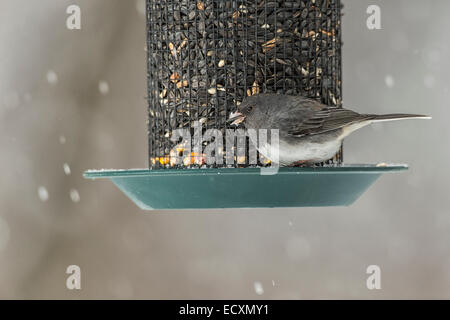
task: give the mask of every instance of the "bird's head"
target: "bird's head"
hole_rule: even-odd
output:
[[[233,125],[238,125],[242,123],[247,120],[257,117],[261,114],[265,113],[263,109],[269,104],[264,99],[269,96],[264,94],[254,95],[255,96],[246,97],[242,103],[238,106],[236,111],[232,112],[227,122]]]

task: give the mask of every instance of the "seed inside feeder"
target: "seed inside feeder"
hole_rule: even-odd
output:
[[[173,162],[164,159],[179,142],[170,140],[168,132],[178,128],[192,130],[194,122],[204,118],[203,128],[217,128],[224,134],[229,114],[248,96],[264,93],[274,93],[300,95],[320,100],[324,103],[339,106],[341,101],[340,64],[340,0],[314,1],[309,0],[289,1],[260,1],[243,3],[235,0],[207,1],[180,0],[171,2],[146,0],[150,9],[148,18],[149,28],[148,56],[149,60],[149,131],[150,159],[152,167],[171,167]],[[225,148],[223,152],[224,158],[230,152]]]

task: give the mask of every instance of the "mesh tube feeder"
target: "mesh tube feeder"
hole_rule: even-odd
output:
[[[279,168],[276,174],[263,174],[263,169],[271,164],[261,156],[257,165],[250,165],[248,148],[240,157],[233,148],[227,148],[225,140],[228,116],[246,97],[261,93],[300,95],[315,99],[327,105],[342,106],[341,9],[340,0],[259,0],[249,1],[227,0],[146,0],[147,18],[147,57],[149,170],[86,171],[85,178],[109,178],[142,209],[273,207],[329,206],[350,205],[384,172],[408,169],[406,165],[344,165],[342,149],[331,161],[313,168]],[[208,143],[195,144],[195,138],[190,140],[176,139],[174,132],[187,132],[190,137],[195,137],[197,131],[201,136],[209,129],[216,129],[223,140],[220,149],[215,150],[215,158],[227,159],[210,164],[206,162],[203,152]]]

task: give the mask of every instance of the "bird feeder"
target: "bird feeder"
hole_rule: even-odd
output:
[[[407,169],[406,165],[344,165],[342,149],[331,161],[312,167],[279,168],[273,175],[264,170],[272,165],[269,160],[259,157],[257,163],[251,163],[248,149],[239,155],[234,147],[228,148],[224,140],[214,152],[216,161],[219,157],[228,161],[206,162],[203,152],[209,142],[196,142],[195,137],[202,137],[209,128],[219,133],[214,139],[224,139],[229,115],[247,96],[263,93],[299,95],[315,99],[325,104],[340,107],[342,102],[341,11],[341,0],[259,0],[255,1],[221,0],[146,0],[147,24],[148,139],[149,153],[149,170],[87,171],[86,178],[109,178],[142,209],[277,207],[326,206],[351,205],[382,173]],[[174,132],[184,132],[194,138],[190,140],[176,139]]]

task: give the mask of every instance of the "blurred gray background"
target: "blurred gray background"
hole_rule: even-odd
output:
[[[143,1],[121,0],[2,0],[0,5],[0,164],[2,171],[0,182],[0,298],[50,299],[107,298],[191,299],[200,298],[238,299],[399,298],[450,298],[450,276],[449,147],[449,61],[450,2],[446,0],[344,1],[344,105],[362,112],[407,112],[432,114],[434,120],[395,122],[365,128],[345,141],[345,160],[349,163],[376,163],[381,162],[410,163],[409,172],[385,175],[351,207],[151,212],[142,212],[108,181],[87,181],[82,178],[82,171],[93,168],[141,168],[147,166],[146,109],[145,17]],[[76,3],[82,8],[82,31],[70,31],[65,28],[66,7]],[[73,264],[80,265],[82,274],[82,291],[66,290],[66,267]],[[366,26],[366,9],[371,4],[381,5],[382,30],[369,31]],[[380,265],[382,272],[382,290],[366,289],[366,267],[372,264]]]

